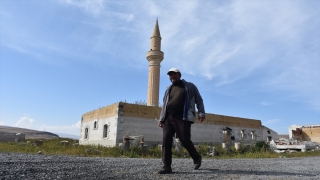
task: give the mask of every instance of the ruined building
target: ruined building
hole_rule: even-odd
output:
[[[107,146],[117,146],[123,142],[123,136],[143,135],[145,144],[156,144],[162,142],[162,129],[158,125],[157,119],[160,115],[161,109],[159,105],[160,64],[165,54],[161,50],[161,37],[157,20],[151,38],[151,39],[151,45],[150,49],[147,53],[146,57],[149,62],[149,66],[147,106],[143,105],[125,103],[121,102],[114,104],[83,114],[81,122],[80,144],[91,144]],[[260,120],[226,116],[206,113],[206,120],[200,124],[197,120],[192,126],[192,141],[195,143],[211,143],[216,144],[227,143],[232,144],[236,142],[243,142],[270,141],[278,138],[278,134],[272,130],[262,125]]]
[[[289,128],[289,138],[294,140],[303,141],[310,141],[320,143],[320,125],[307,125],[303,126],[295,125],[291,125]]]

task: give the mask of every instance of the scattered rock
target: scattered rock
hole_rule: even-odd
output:
[[[69,144],[70,143],[66,140],[62,140],[64,141],[60,141],[60,145],[61,145],[65,146]]]

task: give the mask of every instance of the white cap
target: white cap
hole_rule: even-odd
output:
[[[179,72],[180,74],[180,71],[176,68],[173,68],[169,69],[169,70],[167,74],[169,75],[169,72]]]

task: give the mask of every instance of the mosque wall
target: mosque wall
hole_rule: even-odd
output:
[[[90,112],[83,114],[82,119],[82,123],[92,121],[96,119],[101,119],[110,117],[115,116],[118,114],[118,109],[119,103],[116,103],[114,104],[100,108],[96,110],[94,110]]]
[[[157,144],[162,142],[162,129],[158,125],[157,119],[159,118],[161,112],[161,108],[157,107],[133,104],[122,103],[118,103],[84,114],[82,117],[80,144],[99,144],[107,146],[116,146],[123,141],[122,139],[125,135],[132,136],[136,136],[143,135],[145,144]],[[219,144],[223,142],[225,143],[244,142],[267,141],[277,138],[277,133],[266,127],[261,125],[261,121],[257,120],[242,118],[219,115],[211,114],[206,114],[206,120],[201,123],[197,120],[191,127],[191,138],[194,143],[208,143]]]
[[[92,144],[93,145],[97,145],[99,144],[105,146],[116,146],[117,133],[118,129],[118,109],[119,103],[116,103],[87,113],[82,116],[80,136],[79,143],[82,145]]]

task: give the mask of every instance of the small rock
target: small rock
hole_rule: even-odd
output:
[[[60,141],[60,145],[63,145],[64,146],[69,144],[69,142],[65,140],[64,141]]]

